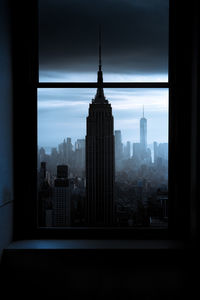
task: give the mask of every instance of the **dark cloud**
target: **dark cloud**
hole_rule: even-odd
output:
[[[40,20],[40,62],[41,70],[55,70],[78,71],[82,72],[89,71],[96,71],[98,56],[98,27],[100,23],[102,27],[102,50],[103,70],[109,72],[123,72],[127,73],[135,71],[140,72],[167,73],[168,57],[168,0],[85,0],[40,0],[39,10]]]

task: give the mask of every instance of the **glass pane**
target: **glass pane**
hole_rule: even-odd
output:
[[[39,0],[39,73],[41,82],[74,82],[96,81],[96,72],[98,67],[99,43],[99,24],[101,24],[102,67],[104,72],[104,81],[119,82],[127,81],[160,82],[168,81],[168,23],[169,11],[168,13],[169,0],[116,0],[118,1],[108,0],[97,1],[89,0],[85,1],[79,0],[50,0],[52,1]]]
[[[168,89],[104,89],[98,88],[97,91],[93,89],[38,89],[38,209],[39,225],[45,227],[89,227],[109,226],[128,227],[167,227],[168,217]]]

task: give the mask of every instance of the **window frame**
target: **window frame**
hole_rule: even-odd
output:
[[[37,228],[37,145],[37,88],[92,88],[97,87],[97,83],[91,82],[86,83],[78,82],[68,83],[39,82],[38,43],[38,5],[37,1],[31,0],[28,4],[23,0],[21,4],[12,7],[12,19],[13,45],[12,50],[13,58],[13,70],[14,78],[13,82],[14,106],[14,179],[15,196],[14,211],[14,239],[31,238],[39,238],[72,239],[76,238],[97,239],[163,239],[182,238],[185,233],[188,232],[188,221],[185,225],[184,229],[180,229],[179,220],[183,220],[182,216],[177,220],[178,198],[177,191],[180,187],[180,181],[176,182],[174,171],[177,173],[176,157],[174,153],[176,141],[176,137],[173,129],[180,128],[175,119],[177,108],[174,101],[176,93],[175,74],[176,70],[175,66],[177,53],[174,52],[175,39],[178,37],[174,33],[174,26],[177,4],[173,0],[169,0],[169,34],[168,69],[168,82],[105,82],[102,87],[123,88],[169,88],[169,137],[168,141],[169,149],[168,167],[169,179],[169,205],[169,219],[168,230],[147,228],[143,229],[133,228],[114,228],[108,229],[101,228],[97,229],[89,228],[85,229],[67,228]],[[25,159],[31,158],[28,162],[31,171],[28,178],[22,177],[27,173],[20,169],[20,165],[18,157],[23,157],[18,148],[18,143],[23,141],[24,137],[21,131],[24,127],[25,123],[27,126],[27,134],[31,134],[26,141],[31,153],[25,153]],[[20,100],[21,90],[21,84],[25,85],[21,103],[14,99]],[[17,16],[16,9],[23,18],[21,21],[17,20]],[[24,16],[20,10],[22,6],[28,14]],[[23,105],[26,107],[27,113],[23,116],[22,111]],[[28,94],[30,98],[28,106],[26,96]],[[24,52],[19,51],[22,43]],[[23,80],[17,78],[19,74],[22,75]],[[26,22],[27,28],[25,28],[23,21]],[[20,36],[16,37],[21,28]],[[23,183],[21,178],[24,178],[25,185]],[[22,69],[19,68],[21,62]],[[183,203],[187,206],[189,203]]]

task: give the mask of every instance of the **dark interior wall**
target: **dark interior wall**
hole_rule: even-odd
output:
[[[37,169],[37,107],[36,103],[37,95],[37,70],[38,64],[37,57],[38,45],[37,36],[37,0],[23,0],[19,1],[9,0],[11,4],[11,18],[12,22],[11,26],[12,38],[12,60],[13,82],[13,132],[13,153],[14,191],[14,218],[13,239],[25,239],[30,237],[30,233],[35,228],[36,216],[37,183],[36,179]]]
[[[170,127],[172,128],[170,138],[170,147],[169,152],[171,165],[169,169],[171,184],[169,188],[172,195],[169,208],[170,212],[170,216],[169,225],[170,223],[171,236],[195,243],[197,242],[198,237],[199,223],[198,219],[199,211],[199,181],[200,183],[199,172],[200,165],[199,158],[199,132],[200,128],[199,123],[199,76],[200,72],[199,63],[199,55],[200,57],[199,45],[200,35],[198,1],[192,0],[189,2],[170,0],[171,9],[170,38],[170,92]]]
[[[11,49],[10,22],[10,17],[8,5],[7,6],[8,0],[1,0],[0,3],[0,258],[3,247],[7,246],[12,238],[12,216],[13,184],[12,159],[12,72]]]

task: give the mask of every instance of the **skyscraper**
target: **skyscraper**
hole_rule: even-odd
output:
[[[72,147],[71,138],[69,137],[67,137],[67,143],[65,139],[64,139],[63,143],[59,145],[59,151],[61,158],[61,163],[64,164],[71,165],[72,161]]]
[[[123,146],[122,142],[121,131],[119,130],[115,130],[115,157],[116,161],[121,160],[123,155]]]
[[[144,105],[143,108],[143,116],[140,120],[140,141],[141,147],[143,151],[146,151],[147,147],[147,120],[144,116]]]
[[[86,185],[87,207],[87,216],[88,224],[92,226],[109,226],[113,224],[114,210],[114,138],[112,109],[111,105],[105,97],[102,84],[103,84],[103,76],[101,68],[101,37],[99,32],[99,59],[98,82],[98,86],[96,95],[89,107],[89,114],[87,118],[86,152]]]
[[[41,162],[40,170],[38,175],[39,179],[38,184],[38,200],[39,216],[38,220],[39,222],[39,226],[45,226],[50,223],[48,222],[47,221],[47,210],[52,212],[52,207],[51,194],[52,190],[47,180],[46,163],[47,162]]]
[[[133,143],[133,158],[137,160],[139,162],[141,161],[142,157],[142,148],[141,143]]]
[[[131,155],[131,142],[129,141],[128,140],[124,148],[124,158],[126,159],[130,159]]]
[[[85,168],[85,139],[77,139],[77,140],[75,144],[75,163],[76,167],[80,169],[80,170],[84,170]]]
[[[168,143],[162,143],[158,144],[157,142],[154,142],[154,164],[159,165],[157,164],[162,165],[163,165],[167,166],[168,164]]]
[[[69,226],[70,224],[70,196],[70,192],[68,176],[68,166],[66,165],[61,165],[57,166],[57,178],[55,179],[53,191],[53,195],[54,213],[54,225],[57,226]]]

